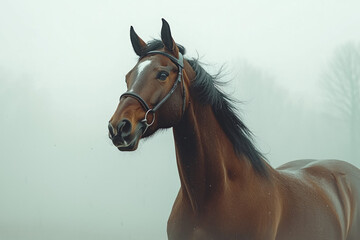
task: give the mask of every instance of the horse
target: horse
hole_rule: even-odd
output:
[[[130,34],[132,46],[139,59],[136,65],[126,75],[127,91],[121,95],[119,103],[115,112],[108,123],[109,136],[115,146],[121,151],[133,151],[137,149],[139,141],[152,135],[159,129],[172,128],[175,143],[176,159],[180,181],[180,188],[167,223],[167,235],[170,240],[203,239],[280,240],[360,240],[360,170],[351,164],[337,160],[298,160],[287,163],[276,169],[272,167],[253,143],[253,135],[236,113],[234,100],[219,89],[217,78],[205,71],[197,59],[184,58],[185,48],[173,40],[168,22],[162,19],[161,40],[153,40],[146,43],[139,37],[131,25]]]

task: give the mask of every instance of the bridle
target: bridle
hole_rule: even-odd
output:
[[[185,101],[186,103],[185,89],[183,81],[182,72],[184,67],[184,63],[183,56],[179,51],[179,59],[178,59],[171,55],[165,52],[159,51],[149,51],[145,56],[152,54],[159,54],[168,57],[173,63],[177,65],[178,69],[178,75],[172,87],[166,96],[161,100],[152,108],[150,108],[148,104],[146,102],[141,96],[134,92],[127,92],[123,93],[120,97],[120,101],[123,96],[130,97],[131,97],[137,100],[142,106],[145,110],[145,114],[144,119],[140,121],[145,124],[145,129],[142,134],[144,134],[149,127],[155,122],[155,113],[169,98],[174,92],[180,82],[182,86],[183,103],[182,110],[182,114],[184,114],[185,110]],[[151,122],[149,123],[147,119],[149,113],[153,113],[153,118]]]

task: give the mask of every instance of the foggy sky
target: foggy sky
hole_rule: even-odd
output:
[[[174,40],[187,48],[186,57],[199,57],[211,72],[226,63],[227,79],[235,79],[224,89],[246,103],[240,105],[243,119],[255,133],[257,141],[273,166],[298,158],[343,158],[359,166],[360,162],[350,159],[346,153],[336,148],[341,145],[345,145],[341,128],[330,128],[346,124],[326,118],[319,77],[331,58],[336,47],[349,41],[360,41],[360,3],[356,1],[277,1],[257,3],[253,1],[184,1],[171,3],[167,1],[19,1],[1,0],[0,5],[0,234],[0,239],[14,240],[28,239],[166,239],[166,222],[179,187],[179,179],[177,171],[171,130],[157,134],[153,137],[140,143],[138,151],[131,153],[118,152],[107,137],[107,122],[115,110],[120,94],[125,91],[124,75],[135,65],[137,58],[132,49],[129,38],[130,24],[145,41],[160,37],[161,17],[169,21]],[[235,80],[249,70],[248,65],[255,70],[247,75],[255,83],[246,83]],[[302,112],[284,111],[291,104]],[[263,104],[270,101],[274,102],[271,108],[262,108]],[[286,132],[288,139],[280,139],[279,132]],[[265,116],[271,115],[272,122],[264,121]],[[271,96],[270,100],[257,97]],[[310,130],[300,132],[298,128]]]

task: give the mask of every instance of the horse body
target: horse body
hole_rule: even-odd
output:
[[[128,91],[122,95],[118,107],[109,122],[109,136],[117,148],[122,151],[135,151],[140,139],[151,135],[161,128],[173,127],[177,163],[181,186],[168,221],[167,231],[169,240],[205,239],[224,240],[230,239],[256,240],[360,240],[360,170],[348,163],[334,160],[321,161],[309,160],[299,160],[285,164],[277,169],[272,168],[258,151],[251,141],[251,133],[236,114],[228,96],[217,89],[215,77],[208,74],[195,60],[183,59],[184,49],[177,45],[172,38],[168,24],[164,19],[161,34],[161,41],[154,41],[147,44],[131,29],[131,39],[134,50],[139,57],[139,62],[126,76]]]

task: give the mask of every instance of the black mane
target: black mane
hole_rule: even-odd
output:
[[[234,100],[228,95],[218,89],[219,82],[218,79],[218,75],[211,75],[207,72],[204,69],[199,63],[197,59],[186,59],[189,63],[196,73],[196,78],[190,87],[192,93],[200,103],[211,105],[215,116],[223,130],[232,143],[237,154],[239,156],[243,154],[247,157],[255,170],[262,175],[267,175],[267,171],[263,160],[265,158],[257,149],[253,144],[252,133],[245,125],[236,113],[236,110],[234,106]],[[152,40],[147,44],[147,48],[144,52],[145,56],[147,52],[160,49],[164,47],[162,41],[158,40]],[[183,54],[185,54],[185,48],[178,44],[179,51]]]

